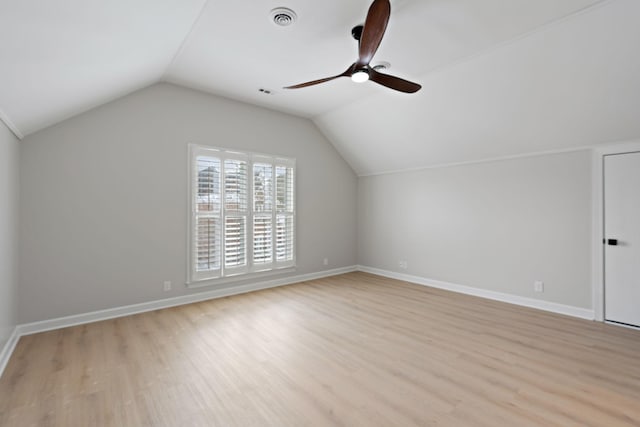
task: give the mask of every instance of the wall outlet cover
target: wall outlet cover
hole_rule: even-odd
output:
[[[544,292],[544,282],[540,281],[535,281],[534,284],[534,291],[538,293],[540,293]]]

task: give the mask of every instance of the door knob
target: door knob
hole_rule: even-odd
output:
[[[607,239],[606,244],[612,246],[617,246],[618,244],[618,240],[616,239]]]

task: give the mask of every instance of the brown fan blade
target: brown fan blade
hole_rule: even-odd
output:
[[[365,66],[370,63],[380,44],[386,29],[390,15],[390,4],[389,0],[374,0],[369,9],[360,40],[359,51],[359,57],[357,65],[361,66]]]
[[[356,69],[356,64],[354,63],[343,73],[338,75],[326,78],[316,80],[295,85],[284,87],[284,89],[295,89],[302,88],[330,81],[336,79],[340,77],[350,77]]]
[[[377,72],[373,69],[369,69],[369,76],[370,80],[379,84],[390,88],[399,91],[407,93],[414,93],[421,89],[421,85],[393,76]]]

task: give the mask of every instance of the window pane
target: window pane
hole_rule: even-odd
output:
[[[293,168],[284,166],[276,166],[276,207],[279,212],[285,211],[288,212],[293,212],[294,208],[293,179],[294,179]]]
[[[220,220],[216,218],[199,217],[196,222],[195,238],[196,272],[219,270],[221,258],[220,254],[221,246],[221,239]]]
[[[243,211],[247,210],[247,164],[245,161],[235,160],[225,160],[224,165],[224,171],[225,209],[233,211]]]
[[[236,267],[246,265],[246,217],[227,217],[225,220],[225,267]]]
[[[197,157],[197,190],[196,210],[199,212],[220,212],[220,192],[221,188],[220,177],[220,159],[208,157]]]
[[[253,260],[254,264],[268,264],[272,262],[272,218],[270,217],[254,217],[253,240]]]
[[[276,218],[276,261],[280,262],[285,261],[292,261],[294,256],[293,254],[294,250],[294,236],[293,234],[294,226],[293,216],[289,215],[278,215]]]
[[[253,174],[254,184],[253,188],[254,202],[254,212],[268,212],[272,210],[273,188],[273,168],[271,164],[257,163],[253,165]]]

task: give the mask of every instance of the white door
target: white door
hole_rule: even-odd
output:
[[[605,297],[605,320],[631,325],[640,326],[640,152],[636,153],[609,155],[604,157],[604,215]]]

